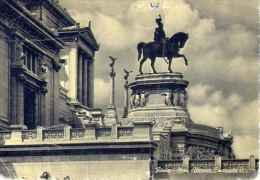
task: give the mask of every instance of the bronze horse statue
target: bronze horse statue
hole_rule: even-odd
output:
[[[138,53],[138,61],[140,60],[143,50],[143,57],[140,62],[139,70],[140,74],[143,74],[142,70],[142,66],[145,61],[146,61],[148,57],[151,61],[151,66],[153,70],[154,73],[157,73],[154,67],[154,65],[156,57],[165,57],[169,60],[168,67],[169,72],[172,73],[171,67],[172,59],[174,58],[183,57],[185,61],[185,65],[189,66],[188,65],[188,61],[185,56],[185,55],[179,53],[180,48],[183,48],[185,44],[188,39],[188,34],[187,34],[183,32],[179,32],[175,34],[171,37],[172,38],[167,39],[165,45],[161,45],[163,44],[156,42],[143,43],[145,42],[140,42],[137,47]],[[161,47],[165,46],[165,48]]]

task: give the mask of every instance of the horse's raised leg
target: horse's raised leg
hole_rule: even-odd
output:
[[[157,73],[154,66],[156,57],[152,57],[150,58],[151,60],[151,66],[153,70],[154,73]]]
[[[139,73],[142,74],[143,74],[142,70],[142,66],[143,64],[147,59],[148,58],[144,57],[143,58],[140,62],[139,69]]]
[[[170,73],[174,73],[173,72],[171,68],[172,61],[172,57],[168,57],[169,62],[168,67],[168,69]]]
[[[177,54],[177,55],[174,56],[177,57],[183,57],[185,61],[185,65],[188,66],[188,61],[185,56],[186,55],[181,54]]]

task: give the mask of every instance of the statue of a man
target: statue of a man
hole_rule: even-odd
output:
[[[178,90],[174,90],[173,95],[173,104],[174,106],[178,106],[179,104],[179,94]]]
[[[146,104],[148,100],[148,96],[149,94],[144,92],[143,90],[142,93],[140,95],[140,107],[142,107],[146,106]]]
[[[132,109],[136,108],[135,101],[135,95],[136,97],[135,93],[132,93],[131,95],[130,104]]]
[[[171,106],[172,104],[172,95],[170,91],[165,91],[167,92],[162,93],[162,96],[164,96],[164,102],[166,106]]]
[[[162,19],[160,15],[159,14],[159,18],[156,19],[156,22],[158,26],[155,30],[154,35],[154,41],[157,42],[162,43],[160,44],[165,43],[166,35],[164,30],[163,27]]]
[[[185,107],[185,96],[184,92],[185,94],[184,90],[181,90],[180,94],[179,95],[179,104],[181,107]]]

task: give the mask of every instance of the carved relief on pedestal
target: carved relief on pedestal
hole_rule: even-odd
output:
[[[201,146],[197,145],[198,146],[193,145],[189,145],[185,147],[185,150],[184,155],[188,156],[191,159],[214,159],[215,156],[219,154],[218,150],[214,149],[215,148]]]
[[[190,122],[188,118],[179,118],[181,117],[173,119],[171,121],[171,125],[174,126],[184,126],[185,127],[187,123],[189,123]]]
[[[140,107],[142,107],[146,106],[146,104],[148,101],[149,94],[144,92],[143,90],[140,95]]]
[[[186,108],[187,104],[188,98],[187,92],[184,90],[174,90],[173,95],[173,105],[175,106],[179,106],[185,108]]]
[[[137,92],[133,92],[131,95],[130,103],[131,107],[131,109],[135,109],[135,108],[147,106],[146,105],[149,99],[149,94],[144,91],[143,90],[140,94]]]
[[[166,106],[172,106],[172,92],[171,94],[170,90],[167,91],[162,93],[161,95],[164,96],[164,102]]]
[[[183,158],[184,154],[184,149],[185,149],[183,144],[179,144],[179,145],[174,146],[176,147],[171,147],[171,155],[172,153],[171,159],[175,160],[179,160]]]

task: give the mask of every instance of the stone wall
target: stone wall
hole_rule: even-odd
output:
[[[38,179],[44,171],[49,172],[53,178],[61,179],[67,176],[75,180],[80,179],[141,179],[148,179],[150,175],[150,169],[153,167],[150,160],[158,146],[154,140],[151,132],[152,128],[150,121],[134,123],[134,127],[122,127],[118,126],[106,127],[98,127],[94,124],[90,124],[84,128],[73,128],[66,126],[62,129],[53,129],[38,127],[37,130],[24,130],[0,131],[0,158],[0,174],[8,178],[20,178],[24,177],[28,179]]]
[[[28,179],[39,179],[43,172],[45,171],[49,172],[52,178],[62,179],[67,176],[74,180],[93,179],[112,179],[110,180],[121,179],[135,180],[140,179],[148,179],[149,175],[149,153],[143,154],[120,154],[105,154],[77,155],[73,155],[39,156],[35,156],[3,157],[2,159],[4,166],[0,166],[0,173],[6,177],[13,177],[20,178],[24,177]]]
[[[8,53],[9,53],[8,42],[7,36],[6,35],[0,24],[0,60],[1,64],[0,69],[0,102],[3,102],[1,103],[0,104],[0,129],[5,128],[7,128],[6,127],[8,120],[8,112],[9,104],[6,102],[9,102],[9,81],[10,83],[9,75],[10,71],[9,66],[10,61]]]

